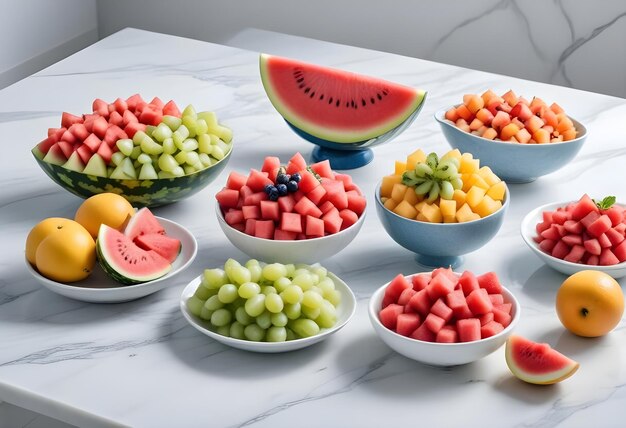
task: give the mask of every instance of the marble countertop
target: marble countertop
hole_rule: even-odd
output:
[[[381,77],[428,90],[427,103],[416,122],[394,142],[375,148],[375,162],[350,174],[366,193],[372,207],[375,181],[393,169],[393,161],[418,148],[443,153],[448,147],[432,115],[437,109],[457,102],[463,94],[493,88],[497,93],[513,88],[517,93],[557,101],[588,127],[589,137],[580,154],[570,165],[531,184],[511,185],[511,205],[500,233],[483,248],[467,256],[464,268],[479,272],[495,270],[524,308],[517,332],[534,340],[545,341],[582,363],[579,372],[566,382],[550,387],[534,387],[514,379],[505,365],[503,348],[476,363],[452,368],[427,367],[394,353],[377,337],[367,317],[367,301],[372,292],[399,272],[409,274],[420,270],[411,253],[396,245],[380,226],[375,210],[370,210],[361,231],[353,243],[323,264],[344,279],[359,298],[356,315],[344,329],[324,342],[304,350],[276,355],[253,354],[228,348],[195,331],[184,319],[177,305],[184,286],[205,268],[221,265],[227,257],[247,258],[227,241],[214,218],[214,193],[225,183],[226,174],[198,194],[182,202],[154,210],[159,215],[181,223],[193,232],[199,243],[198,259],[163,291],[131,303],[107,305],[88,304],[61,297],[39,286],[25,271],[23,249],[30,227],[47,216],[72,217],[81,200],[55,185],[38,167],[28,150],[45,136],[45,128],[57,126],[62,111],[87,112],[96,96],[111,101],[137,92],[215,111],[235,132],[235,150],[227,168],[242,171],[259,165],[264,155],[273,154],[285,159],[298,150],[308,155],[313,146],[294,136],[267,100],[258,76],[258,53],[132,29],[126,29],[0,92],[0,132],[6,153],[1,159],[0,225],[4,236],[0,252],[0,399],[78,426],[197,427],[361,426],[374,427],[404,424],[427,426],[546,427],[621,426],[626,415],[626,331],[624,322],[604,339],[582,339],[565,332],[554,313],[554,295],[564,276],[548,268],[526,248],[519,233],[520,220],[532,208],[553,201],[577,199],[584,191],[596,197],[612,194],[626,201],[626,126],[626,100],[379,52],[312,41],[297,55],[303,59]]]

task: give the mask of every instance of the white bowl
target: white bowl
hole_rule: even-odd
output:
[[[216,215],[220,226],[226,236],[234,246],[251,257],[269,263],[302,263],[311,264],[333,256],[347,246],[357,235],[363,224],[367,208],[362,214],[356,223],[344,230],[334,234],[318,238],[293,241],[265,239],[252,236],[239,231],[226,223],[218,203],[215,203]]]
[[[191,233],[185,228],[177,223],[163,218],[157,217],[168,235],[181,241],[181,252],[177,258],[172,264],[172,270],[166,275],[153,281],[132,285],[124,285],[115,281],[104,272],[97,263],[91,275],[82,281],[67,284],[54,281],[44,277],[32,267],[30,263],[26,260],[27,269],[38,282],[51,291],[76,300],[95,303],[116,303],[134,300],[152,294],[166,287],[172,278],[186,269],[196,257],[197,251],[197,242]]]
[[[328,272],[328,276],[334,281],[336,289],[341,293],[341,301],[337,308],[337,322],[332,328],[326,329],[321,329],[317,335],[311,337],[282,342],[257,342],[244,340],[223,336],[211,330],[210,323],[196,316],[189,311],[187,307],[187,300],[194,295],[195,291],[201,282],[201,276],[197,277],[188,284],[183,291],[180,301],[180,308],[186,320],[197,330],[223,344],[239,349],[247,351],[263,353],[275,353],[291,351],[307,347],[324,340],[338,331],[347,324],[354,314],[356,309],[356,298],[348,286],[342,280],[332,273]]]
[[[490,354],[503,345],[512,332],[520,318],[521,309],[519,303],[510,291],[503,287],[503,295],[506,303],[512,303],[512,319],[510,324],[502,331],[494,336],[476,341],[459,343],[437,343],[418,340],[400,335],[389,329],[380,322],[379,315],[385,290],[389,283],[381,287],[372,295],[369,305],[369,314],[370,320],[378,336],[392,349],[408,358],[427,364],[437,366],[451,366],[471,363]]]
[[[579,271],[591,269],[601,271],[611,276],[616,279],[626,276],[626,262],[621,263],[609,266],[589,265],[562,260],[545,253],[533,239],[537,235],[536,230],[536,225],[544,220],[542,214],[545,211],[554,211],[558,208],[577,201],[567,201],[548,204],[536,208],[526,215],[521,224],[521,234],[524,241],[533,252],[538,255],[541,260],[554,269],[566,275],[571,275]]]

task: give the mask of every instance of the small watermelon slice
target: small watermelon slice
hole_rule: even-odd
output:
[[[167,260],[171,263],[175,261],[181,250],[181,244],[180,240],[161,234],[157,233],[155,234],[150,234],[140,235],[135,238],[134,243],[141,248],[145,250],[152,250]]]
[[[512,373],[518,378],[528,383],[535,384],[553,384],[561,381],[573,375],[579,367],[579,363],[567,357],[555,350],[545,343],[537,343],[520,336],[514,335],[509,337],[506,343],[505,355],[507,364]]]
[[[262,82],[270,101],[287,122],[299,130],[316,138],[338,143],[355,143],[377,137],[388,132],[414,117],[423,104],[426,93],[420,90],[375,78],[261,53],[260,60],[260,70]]]
[[[165,230],[148,208],[142,208],[132,216],[124,231],[124,235],[128,236],[132,241],[140,235],[158,234],[165,235]]]
[[[167,274],[171,269],[171,264],[164,258],[154,251],[146,251],[135,244],[129,237],[110,227],[102,225],[99,230],[96,246],[99,263],[105,272],[115,280],[123,284],[136,284],[155,280]]]

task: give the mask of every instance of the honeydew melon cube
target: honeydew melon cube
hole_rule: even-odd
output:
[[[162,122],[157,126],[155,130],[152,134],[152,137],[158,141],[159,142],[163,143],[164,140],[172,137],[173,132],[168,125]]]
[[[47,154],[43,157],[43,161],[50,164],[57,165],[61,165],[66,162],[66,161],[65,157],[60,156],[56,156],[54,150],[49,150]]]
[[[185,175],[187,175],[195,173],[197,170],[194,166],[188,165],[184,165],[183,168]]]
[[[155,130],[156,130],[156,126],[151,125],[147,125],[145,129],[146,134],[148,135],[152,135]]]
[[[473,186],[467,193],[466,198],[466,202],[473,210],[481,202],[484,197],[486,193],[486,189],[477,186]]]
[[[424,198],[417,195],[412,187],[407,187],[403,200],[409,203],[413,206],[415,205],[423,199]]]
[[[406,166],[407,170],[413,170],[418,163],[421,163],[426,161],[426,155],[420,148],[409,155],[407,157]]]
[[[118,167],[121,167],[124,174],[134,179],[137,178],[136,171],[136,170],[130,157],[126,157]]]
[[[391,194],[391,198],[397,202],[398,203],[399,203],[404,200],[404,196],[407,190],[407,186],[403,184],[399,183],[398,183],[393,186],[393,188]]]
[[[171,131],[175,131],[179,128],[182,123],[182,119],[174,116],[166,115],[162,117],[162,122],[167,125],[170,129]]]
[[[218,160],[222,160],[225,156],[225,154],[221,147],[217,146],[213,146],[213,149],[211,155],[214,158]]]
[[[163,153],[159,158],[159,159],[158,163],[159,167],[162,171],[171,172],[173,173],[174,169],[180,165],[172,155]]]
[[[149,180],[158,179],[158,175],[153,166],[151,163],[144,163],[141,168],[138,179],[143,180]]]
[[[439,206],[442,214],[444,218],[444,221],[446,216],[450,217],[454,217],[456,213],[456,205],[457,205],[455,200],[449,200],[441,199]]]
[[[172,174],[176,177],[180,177],[185,175],[184,170],[181,166],[178,166],[173,169]]]
[[[222,140],[226,143],[230,143],[232,140],[232,131],[230,128],[223,126],[218,126],[215,131],[214,133]],[[210,128],[209,131],[210,133]]]
[[[158,174],[158,178],[161,179],[167,179],[176,178],[176,177],[173,173],[165,171],[159,171]]]
[[[397,214],[403,217],[413,219],[417,216],[418,213],[414,206],[404,200],[400,201],[393,210]]]
[[[407,165],[405,162],[395,161],[395,169],[394,173],[397,175],[402,175],[407,169]]]
[[[170,154],[175,154],[178,149],[175,145],[172,138],[167,138],[163,141],[162,145],[163,149],[163,153]]]
[[[199,155],[199,159],[200,161],[203,165],[205,167],[211,166],[213,163],[213,162],[209,155],[208,155],[204,153],[200,153]]]
[[[224,153],[228,153],[228,152],[230,149],[230,145],[221,140],[221,139],[218,138],[217,137],[215,142],[213,142],[213,137],[211,137],[212,139],[212,144],[221,148],[223,152]]]
[[[478,159],[473,159],[472,153],[465,153],[461,156],[459,172],[462,174],[465,173],[477,173],[480,167],[480,163]]]
[[[184,118],[187,117],[191,117],[195,119],[197,117],[197,113],[193,105],[190,104],[186,106],[182,113],[182,117]]]
[[[193,165],[199,162],[200,162],[198,153],[194,151],[190,151],[188,152],[187,153],[185,162],[189,165]],[[183,162],[179,162],[180,165]]]
[[[183,146],[182,150],[188,151],[188,152],[197,150],[198,148],[198,143],[196,139],[192,138],[188,138],[183,142]]]
[[[89,160],[87,164],[82,172],[85,174],[93,175],[94,176],[107,177],[107,168],[106,164],[100,155],[94,154]]]
[[[85,166],[80,157],[77,151],[74,151],[69,158],[62,166],[64,168],[72,171],[81,172],[84,170]]]
[[[384,202],[385,209],[386,208],[392,211],[394,210],[398,203],[394,200],[390,198]]]
[[[454,149],[444,154],[441,158],[441,160],[452,158],[454,158],[458,160],[460,164],[462,157],[462,155],[459,149]]]
[[[137,160],[133,160],[133,165],[136,170],[137,172],[138,168],[140,168],[142,164]]]
[[[506,187],[504,182],[500,180],[500,182],[494,185],[488,190],[486,194],[492,198],[493,200],[502,201],[503,201],[505,194]]]
[[[163,153],[163,148],[160,144],[156,142],[150,137],[146,135],[141,141],[140,145],[142,152],[152,155],[157,155]]]
[[[459,207],[466,203],[466,194],[463,190],[459,189],[455,189],[453,193],[453,197],[452,199],[456,202],[456,206]]]
[[[132,139],[134,144],[136,145],[140,145],[145,137],[149,137],[148,136],[144,131],[138,130],[134,135]]]
[[[218,121],[215,112],[208,111],[205,111],[197,113],[197,118],[205,121],[210,130],[210,128],[214,128],[218,126]]]
[[[467,182],[464,182],[464,186],[467,185],[469,189],[470,188],[474,186],[476,186],[487,190],[491,187],[490,186],[479,174],[471,174]]]
[[[183,125],[189,130],[189,137],[195,137],[197,134],[197,122],[195,118],[196,117],[187,116],[183,116],[182,121]]]
[[[443,223],[443,216],[440,207],[435,204],[426,204],[421,208],[420,214],[424,216],[429,222],[434,223]]]
[[[496,184],[502,180],[487,166],[482,166],[479,171],[479,174],[489,186],[492,186]]]
[[[116,142],[116,145],[120,152],[121,152],[126,156],[130,156],[131,153],[134,147],[134,145],[133,140],[129,139],[121,139]]]
[[[115,169],[114,167],[110,166],[108,167],[107,168],[107,177],[111,177],[111,175]]]
[[[211,143],[211,139],[209,135],[207,134],[201,134],[203,135],[198,135],[197,139],[198,143],[198,149],[200,153],[211,154],[212,154],[213,147]]]
[[[138,156],[137,160],[140,164],[144,164],[151,163],[152,161],[151,157],[148,155],[143,153]]]
[[[387,197],[391,197],[391,193],[394,185],[396,184],[400,184],[402,180],[402,177],[397,175],[389,175],[383,177],[381,184],[380,192],[381,196]]]
[[[187,156],[188,152],[184,151],[179,151],[174,157],[175,161],[179,164],[184,164],[187,160]]]
[[[142,154],[141,147],[139,146],[134,146],[130,154],[130,157],[135,160]]]
[[[502,203],[499,201],[495,201],[489,196],[485,195],[480,203],[475,207],[473,211],[481,217],[485,217],[494,213],[502,207]]]
[[[208,132],[208,125],[205,120],[201,119],[196,120],[196,134],[197,136],[207,134]]]
[[[200,171],[204,169],[205,169],[205,167],[203,163],[199,161],[193,165],[192,166],[195,171]],[[185,166],[187,166],[186,164]]]
[[[126,156],[121,152],[116,152],[112,154],[111,161],[115,166],[119,166],[125,158]]]

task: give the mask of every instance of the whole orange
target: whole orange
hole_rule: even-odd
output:
[[[621,320],[624,310],[624,296],[620,286],[612,277],[605,273],[595,270],[584,270],[574,274],[564,281],[557,293],[556,300],[556,309],[558,317],[564,326],[574,334],[585,337],[596,337],[604,335],[614,329]]]
[[[35,255],[38,247],[42,240],[51,234],[51,233],[60,231],[65,228],[77,228],[84,229],[78,224],[72,220],[64,218],[58,218],[54,217],[45,219],[38,223],[30,232],[27,238],[25,248],[26,258],[32,265],[36,265]]]
[[[75,220],[83,226],[95,239],[97,236],[101,224],[105,224],[115,229],[122,231],[130,218],[135,212],[133,207],[126,199],[119,195],[112,193],[102,193],[93,196],[85,200],[78,209],[75,215]]]

